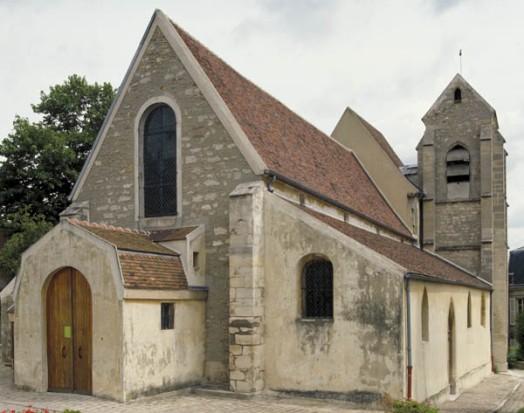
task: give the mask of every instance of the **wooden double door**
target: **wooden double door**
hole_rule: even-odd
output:
[[[91,291],[88,283],[82,274],[73,268],[64,268],[53,276],[48,286],[46,299],[47,329],[48,391],[73,392],[87,394],[92,394],[92,307]]]

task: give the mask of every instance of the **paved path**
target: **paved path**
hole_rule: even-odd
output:
[[[170,413],[174,412],[189,413],[259,413],[263,412],[286,413],[343,413],[365,413],[357,410],[353,410],[345,402],[314,400],[310,399],[263,397],[248,400],[225,397],[215,397],[209,394],[194,394],[187,391],[173,392],[146,398],[124,404],[88,396],[70,394],[25,392],[15,388],[12,383],[11,369],[0,366],[0,412],[5,409],[21,410],[23,407],[46,408],[51,412],[61,412],[66,409],[79,410],[83,413],[107,412],[120,413]],[[454,401],[448,401],[440,405],[441,413],[515,413],[524,406],[524,372],[522,375],[510,374],[490,376],[477,386],[464,393]]]
[[[286,413],[330,413],[371,413],[351,409],[346,403],[333,401],[326,401],[292,398],[281,399],[266,397],[248,400],[220,397],[215,397],[205,394],[193,394],[187,391],[165,393],[161,395],[144,398],[124,404],[88,396],[70,394],[25,392],[17,389],[12,385],[11,370],[0,366],[0,412],[5,409],[21,409],[28,406],[35,408],[47,408],[51,412],[61,412],[66,409],[72,409],[79,410],[83,413],[107,412],[120,413],[214,413],[259,413],[263,412]]]
[[[478,385],[462,394],[454,401],[447,401],[439,406],[442,413],[516,413],[522,407],[524,407],[524,377],[520,377],[515,374],[500,374],[488,377]]]

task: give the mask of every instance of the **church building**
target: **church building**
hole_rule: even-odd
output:
[[[70,197],[71,204],[61,215],[61,222],[23,254],[22,265],[12,287],[15,385],[31,390],[76,392],[125,401],[141,396],[185,387],[212,384],[237,393],[252,394],[266,392],[341,399],[360,404],[376,404],[387,398],[426,400],[444,399],[506,368],[507,320],[505,153],[494,109],[458,74],[423,118],[426,130],[418,146],[418,166],[405,166],[379,131],[348,107],[329,137],[240,74],[162,13],[155,11]]]

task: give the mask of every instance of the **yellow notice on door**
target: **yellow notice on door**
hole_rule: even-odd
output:
[[[70,338],[72,337],[72,333],[71,326],[64,326],[64,338]]]

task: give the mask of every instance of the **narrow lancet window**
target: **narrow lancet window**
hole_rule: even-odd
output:
[[[424,288],[423,296],[422,301],[421,316],[422,320],[421,327],[422,340],[425,341],[429,341],[429,311],[428,296],[426,288]]]
[[[470,328],[472,327],[472,312],[471,305],[472,307],[471,298],[471,293],[468,293],[467,312],[467,327]]]
[[[461,89],[460,88],[456,88],[454,92],[454,103],[461,103],[462,99]]]
[[[147,117],[144,124],[143,143],[143,183],[144,217],[172,216],[177,214],[177,188],[176,141],[176,120],[174,112],[169,106],[163,104],[154,108]]]

